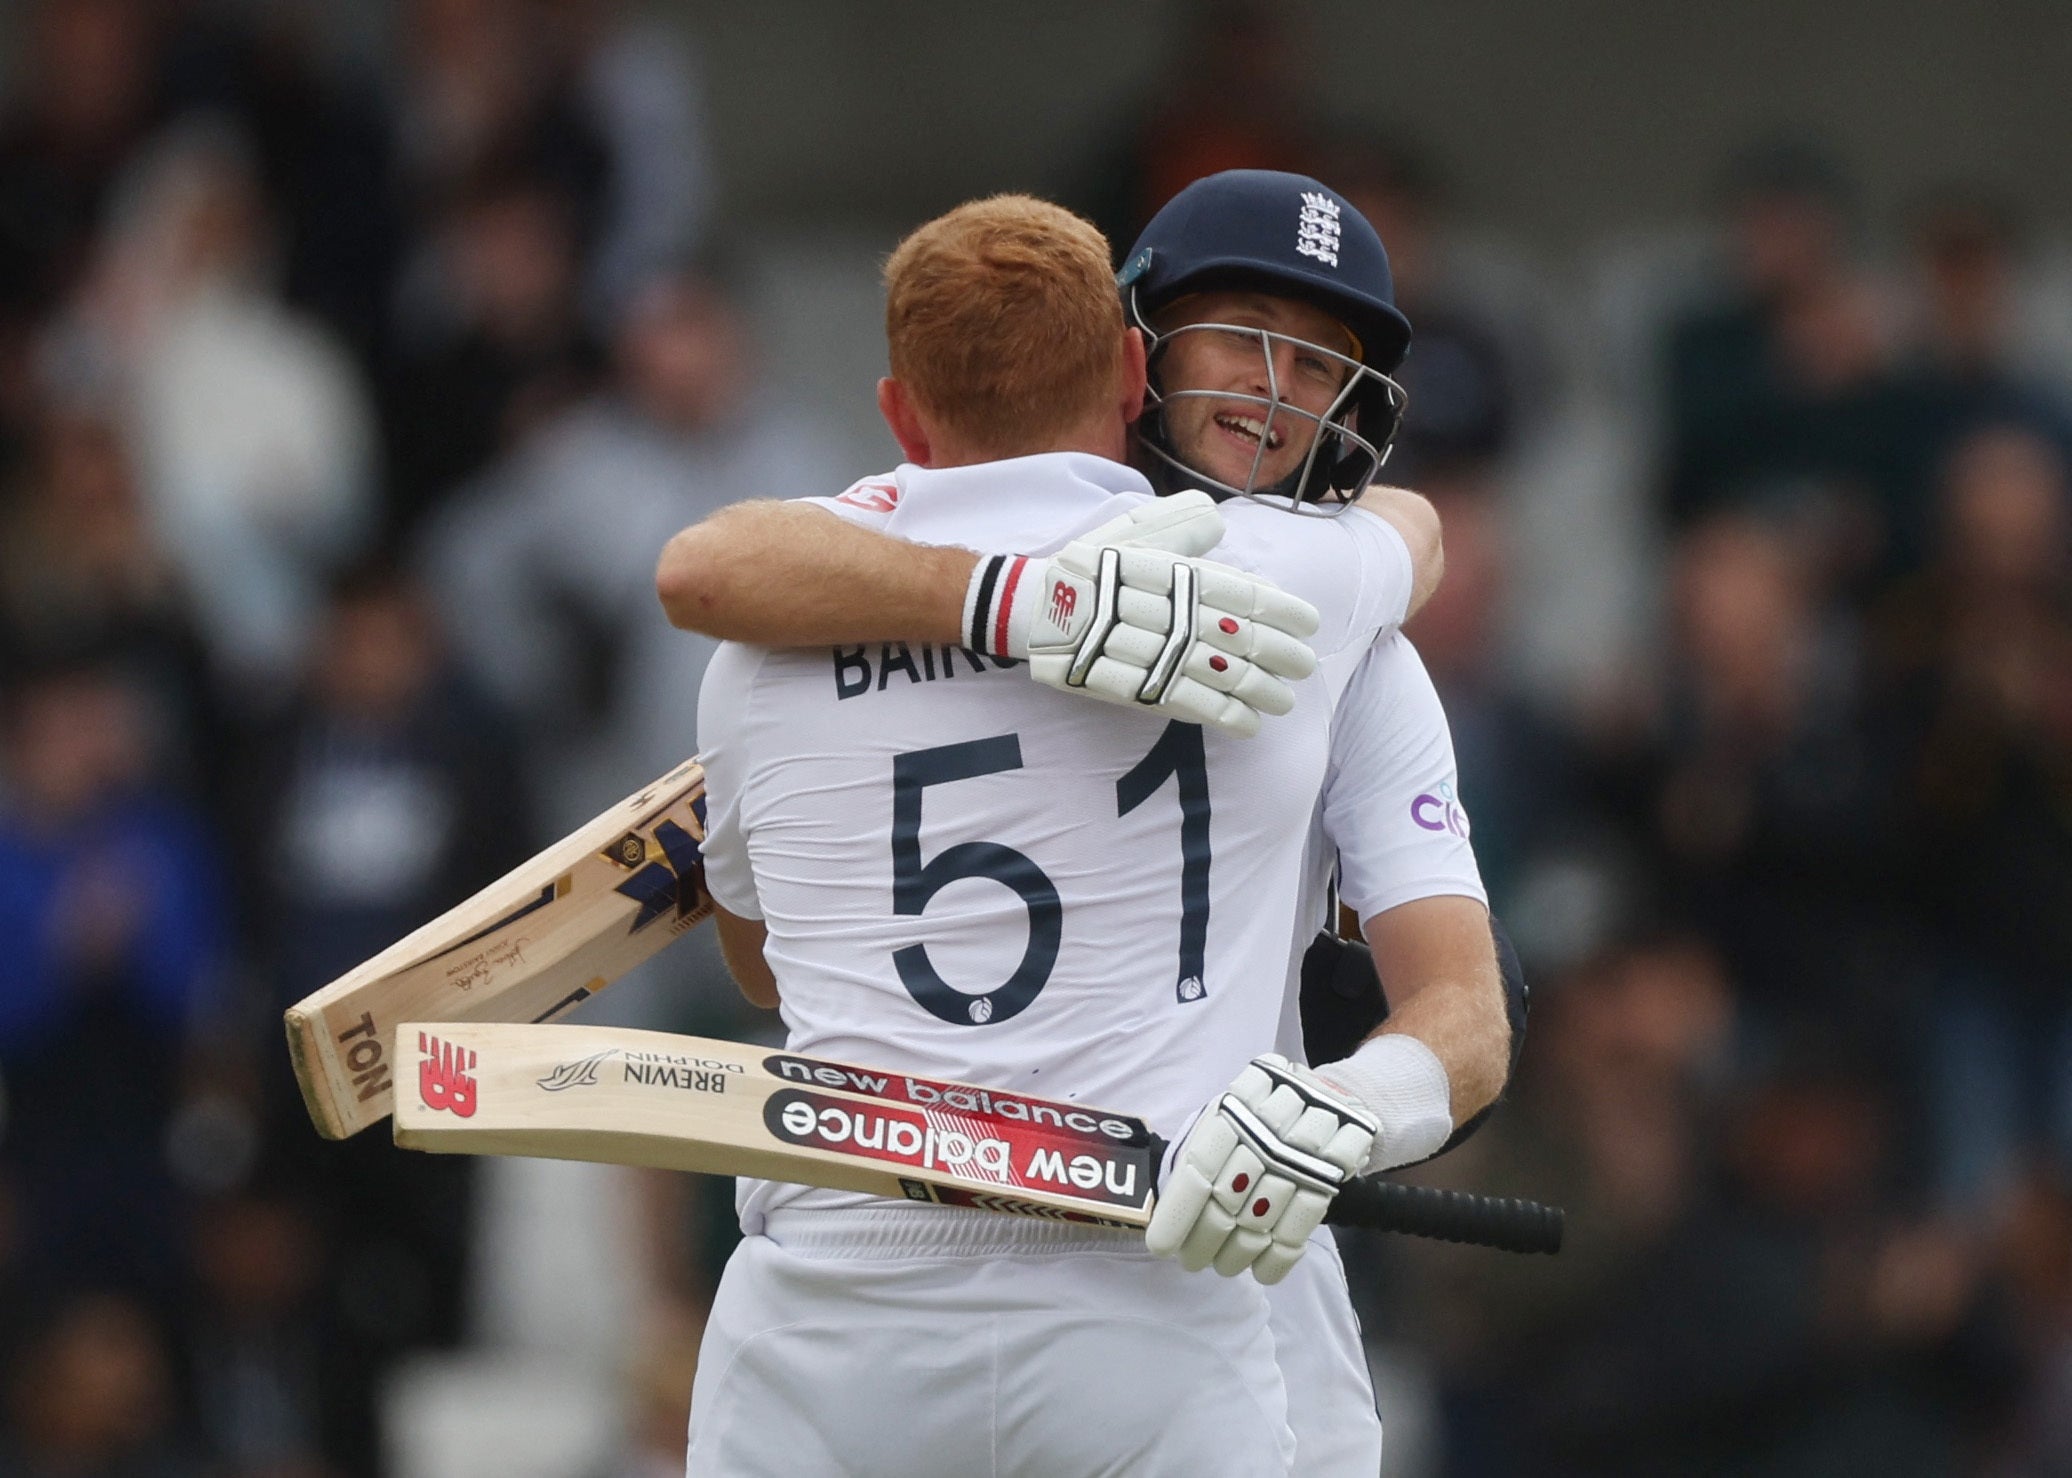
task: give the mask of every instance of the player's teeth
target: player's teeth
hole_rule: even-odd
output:
[[[1219,424],[1247,435],[1256,441],[1265,436],[1269,449],[1276,449],[1281,443],[1281,435],[1277,429],[1269,435],[1264,422],[1254,418],[1226,415],[1217,417]]]

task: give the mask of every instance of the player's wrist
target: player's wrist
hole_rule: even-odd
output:
[[[1439,1152],[1452,1130],[1449,1075],[1437,1055],[1423,1042],[1404,1033],[1384,1033],[1369,1040],[1349,1057],[1313,1068],[1316,1077],[1349,1096],[1373,1114],[1379,1125],[1364,1173],[1374,1173],[1422,1161]]]
[[[1033,560],[1023,555],[982,555],[973,569],[966,590],[961,621],[964,644],[977,653],[999,657],[1026,658],[1028,654],[1028,616],[1025,602],[1020,602]]]

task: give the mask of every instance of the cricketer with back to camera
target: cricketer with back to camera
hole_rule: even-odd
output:
[[[736,640],[709,677],[701,719],[713,792],[708,867],[731,957],[753,996],[781,998],[794,1050],[1087,1101],[1131,1104],[1180,1145],[1150,1232],[1152,1247],[1253,1279],[1188,1278],[1093,1229],[973,1223],[962,1213],[747,1185],[743,1241],[717,1300],[693,1410],[693,1471],[894,1470],[920,1446],[954,1472],[972,1441],[1045,1472],[1089,1471],[1122,1458],[1132,1471],[1375,1472],[1381,1439],[1335,1248],[1315,1228],[1346,1175],[1427,1156],[1500,1090],[1512,1040],[1479,881],[1464,837],[1415,827],[1409,806],[1453,771],[1437,697],[1395,625],[1436,577],[1436,522],[1415,496],[1369,486],[1403,399],[1386,378],[1408,340],[1371,227],[1318,181],[1246,171],[1197,183],[1159,214],[1126,260],[1124,321],[1100,242],[1081,223],[1028,201],[980,202],[916,232],[888,266],[890,375],[879,398],[909,462],[835,500],[738,506],[672,540],[657,577],[672,620]],[[1221,558],[1318,605],[1317,670],[1251,741],[1144,711],[1087,707],[996,677],[929,683],[881,659],[975,642],[996,656],[1034,653],[1054,590],[1045,560],[1156,484],[1120,462],[1142,382],[1150,389],[1136,454],[1164,487],[1203,483],[1226,495]],[[1368,1043],[1316,1075],[1301,1067],[1294,980],[1329,896],[1333,856],[1390,988],[1390,1019]],[[1036,317],[1051,351],[1074,342],[1056,306],[1086,292],[1098,257],[1104,303],[1074,379],[1104,388],[1056,395],[1072,412],[1038,428],[983,420],[988,403],[1037,404],[1015,375],[1046,362],[958,317],[993,293],[993,323]],[[870,691],[841,697],[836,669],[858,643],[883,648]],[[1153,676],[1165,647],[1126,633],[1095,657]],[[890,1356],[923,1326],[956,1368],[915,1373]],[[1010,1411],[988,1408],[973,1381],[1011,1363],[1022,1394]],[[1127,1415],[1169,1411],[1154,1442]]]

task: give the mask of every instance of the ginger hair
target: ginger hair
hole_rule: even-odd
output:
[[[916,229],[902,241],[885,264],[886,324],[890,371],[923,411],[961,438],[999,457],[1038,453],[1101,412],[1117,393],[1125,327],[1107,239],[1094,225],[1059,206],[1025,195],[1000,195],[964,204]]]

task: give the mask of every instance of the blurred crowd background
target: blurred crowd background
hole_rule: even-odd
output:
[[[1634,67],[1634,156],[1686,183],[1620,213],[1618,163],[1460,76],[1457,107],[1428,116],[1318,84],[1318,54],[1389,43],[1380,8],[1347,33],[1348,7],[1150,4],[1101,34],[1026,18],[1031,64],[1056,62],[1071,147],[1032,142],[1028,119],[931,129],[927,65],[969,102],[1004,33],[959,50],[957,8],[776,5],[763,20],[601,0],[404,0],[340,6],[171,0],[15,0],[0,20],[0,865],[0,1478],[677,1472],[701,1312],[731,1237],[727,1186],[582,1167],[452,1163],[313,1136],[287,1074],[279,1010],[690,753],[704,648],[662,622],[650,575],[665,536],[733,498],[831,491],[896,459],[870,412],[881,353],[876,265],[900,230],[971,192],[1031,187],[1087,211],[1119,242],[1188,179],[1231,165],[1306,168],[1346,191],[1382,231],[1416,336],[1392,478],[1429,492],[1447,519],[1448,580],[1411,630],[1447,699],[1478,856],[1536,986],[1531,1042],[1508,1108],[1426,1179],[1565,1203],[1571,1244],[1557,1261],[1361,1238],[1346,1242],[1399,1474],[2061,1475],[2072,1470],[2072,281],[2064,200],[1910,143],[1926,125],[1859,100],[1845,126],[1784,114],[1674,161],[1679,100]],[[594,1004],[616,1020],[724,1035],[769,1035],[694,940]],[[855,38],[850,117],[815,115],[792,87],[715,74],[702,42],[783,69],[787,27],[811,29],[822,74]],[[913,172],[829,170],[826,201],[788,196],[765,167],[801,126],[825,130],[830,158],[926,139]],[[1980,78],[1979,107],[2069,130],[2048,78],[2015,67]],[[2063,17],[2013,0],[1990,9],[1999,56],[2063,51]],[[1481,200],[1449,161],[1510,158],[1509,187]],[[1458,6],[1475,35],[1521,7]],[[1585,181],[1579,212],[1545,208],[1567,177]]]

